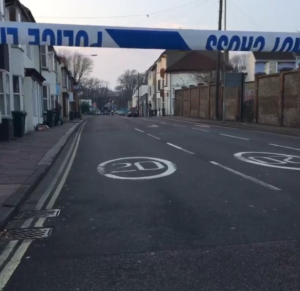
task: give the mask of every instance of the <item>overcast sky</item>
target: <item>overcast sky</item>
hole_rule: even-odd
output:
[[[37,22],[52,23],[101,25],[143,27],[177,28],[208,29],[217,29],[218,10],[219,0],[153,0],[149,1],[143,0],[76,0],[72,1],[62,0],[21,0],[21,2],[31,10]],[[228,5],[227,30],[268,31],[294,32],[300,29],[300,0],[227,0]],[[161,52],[157,50],[136,50],[93,48],[78,49],[84,54],[97,54],[97,57],[93,57],[95,64],[93,76],[109,82],[111,88],[115,87],[117,78],[125,69],[135,69],[143,72],[153,63]]]

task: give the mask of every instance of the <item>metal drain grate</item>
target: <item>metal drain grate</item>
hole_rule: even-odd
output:
[[[49,237],[52,234],[53,228],[27,228],[22,229],[14,229],[6,230],[6,231],[2,233],[2,237],[8,239],[15,239],[19,240],[32,239],[40,239]]]
[[[60,213],[60,209],[53,209],[49,210],[37,210],[27,211],[23,211],[19,213],[18,214],[18,215],[13,218],[15,219],[25,219],[30,218],[47,217],[55,217],[59,215]]]

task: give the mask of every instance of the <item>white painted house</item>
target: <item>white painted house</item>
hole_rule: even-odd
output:
[[[165,51],[151,67],[148,71],[148,88],[149,100],[152,105],[152,109],[158,110],[158,114],[162,114],[161,108],[165,108],[167,115],[174,115],[175,90],[184,87],[195,86],[200,82],[195,76],[196,72],[198,76],[200,72],[204,74],[209,73],[215,70],[217,66],[217,52],[196,51],[192,52],[170,51]]]
[[[138,106],[138,98],[140,99],[142,97],[146,94],[148,94],[148,85],[141,85],[138,90],[137,88],[136,88],[133,94],[132,99],[132,107],[134,107]]]
[[[290,52],[251,52],[248,54],[247,67],[247,73],[246,80],[247,82],[255,80],[255,74],[267,74],[278,73],[284,69],[288,69],[292,70],[298,68],[300,63],[300,55]]]

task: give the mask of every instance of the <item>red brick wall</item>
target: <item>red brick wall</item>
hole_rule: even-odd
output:
[[[279,107],[280,93],[280,74],[273,74],[269,75],[262,76],[258,78],[257,102],[258,110],[257,119],[258,123],[264,124],[275,125],[280,125]]]
[[[186,117],[190,117],[190,89],[183,89],[183,116]]]
[[[256,122],[262,124],[266,124],[278,126],[300,127],[300,70],[269,75],[258,76],[254,82],[246,83],[244,90],[243,117],[243,121],[248,122]],[[211,119],[215,119],[215,95],[216,91],[215,84],[208,86],[202,86],[195,88],[177,90],[175,94],[175,115],[189,117]],[[241,88],[226,88],[225,94],[226,112],[226,120],[235,121],[239,121],[241,117],[240,114],[241,106],[240,102],[241,98]],[[219,109],[222,114],[222,102],[223,94],[220,94]]]
[[[209,95],[210,97],[209,90],[209,86],[200,86],[199,89],[199,96],[200,94],[198,113],[200,118],[204,118],[209,119],[209,110],[210,112],[209,105]]]
[[[298,87],[299,89],[299,76],[298,72],[294,72],[292,73],[287,73],[283,74],[283,93],[282,112],[283,116],[282,123],[283,126],[296,127],[298,126],[299,110],[298,104],[299,100]]]
[[[190,116],[195,118],[198,117],[199,101],[199,88],[195,87],[197,88],[192,88],[190,89],[191,99],[191,107]]]

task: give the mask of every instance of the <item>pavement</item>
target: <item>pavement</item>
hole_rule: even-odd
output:
[[[265,132],[277,133],[280,134],[296,136],[300,136],[300,126],[299,124],[299,128],[289,127],[283,127],[263,124],[253,123],[240,122],[226,121],[225,122],[217,120],[203,119],[187,117],[177,116],[167,116],[163,117],[162,116],[152,117],[154,118],[161,118],[165,119],[185,122],[200,123],[204,123],[213,125],[218,126],[235,128],[239,128],[251,130],[255,130]]]
[[[20,209],[25,211],[39,208],[60,210],[59,216],[44,218],[14,219],[9,222],[6,229],[54,228],[48,238],[12,241],[5,239],[0,240],[0,291],[52,291],[56,290],[105,291],[181,290],[296,291],[300,291],[300,253],[299,244],[300,210],[299,183],[300,157],[300,138],[296,137],[241,129],[155,118],[132,118],[117,116],[96,116],[88,121],[67,143],[45,177]],[[60,177],[55,176],[61,171]]]
[[[20,203],[24,200],[46,173],[48,169],[70,136],[81,121],[75,120],[73,121],[64,123],[63,126],[53,127],[46,131],[38,131],[30,132],[22,138],[15,138],[13,141],[0,143],[0,230],[5,225]]]

